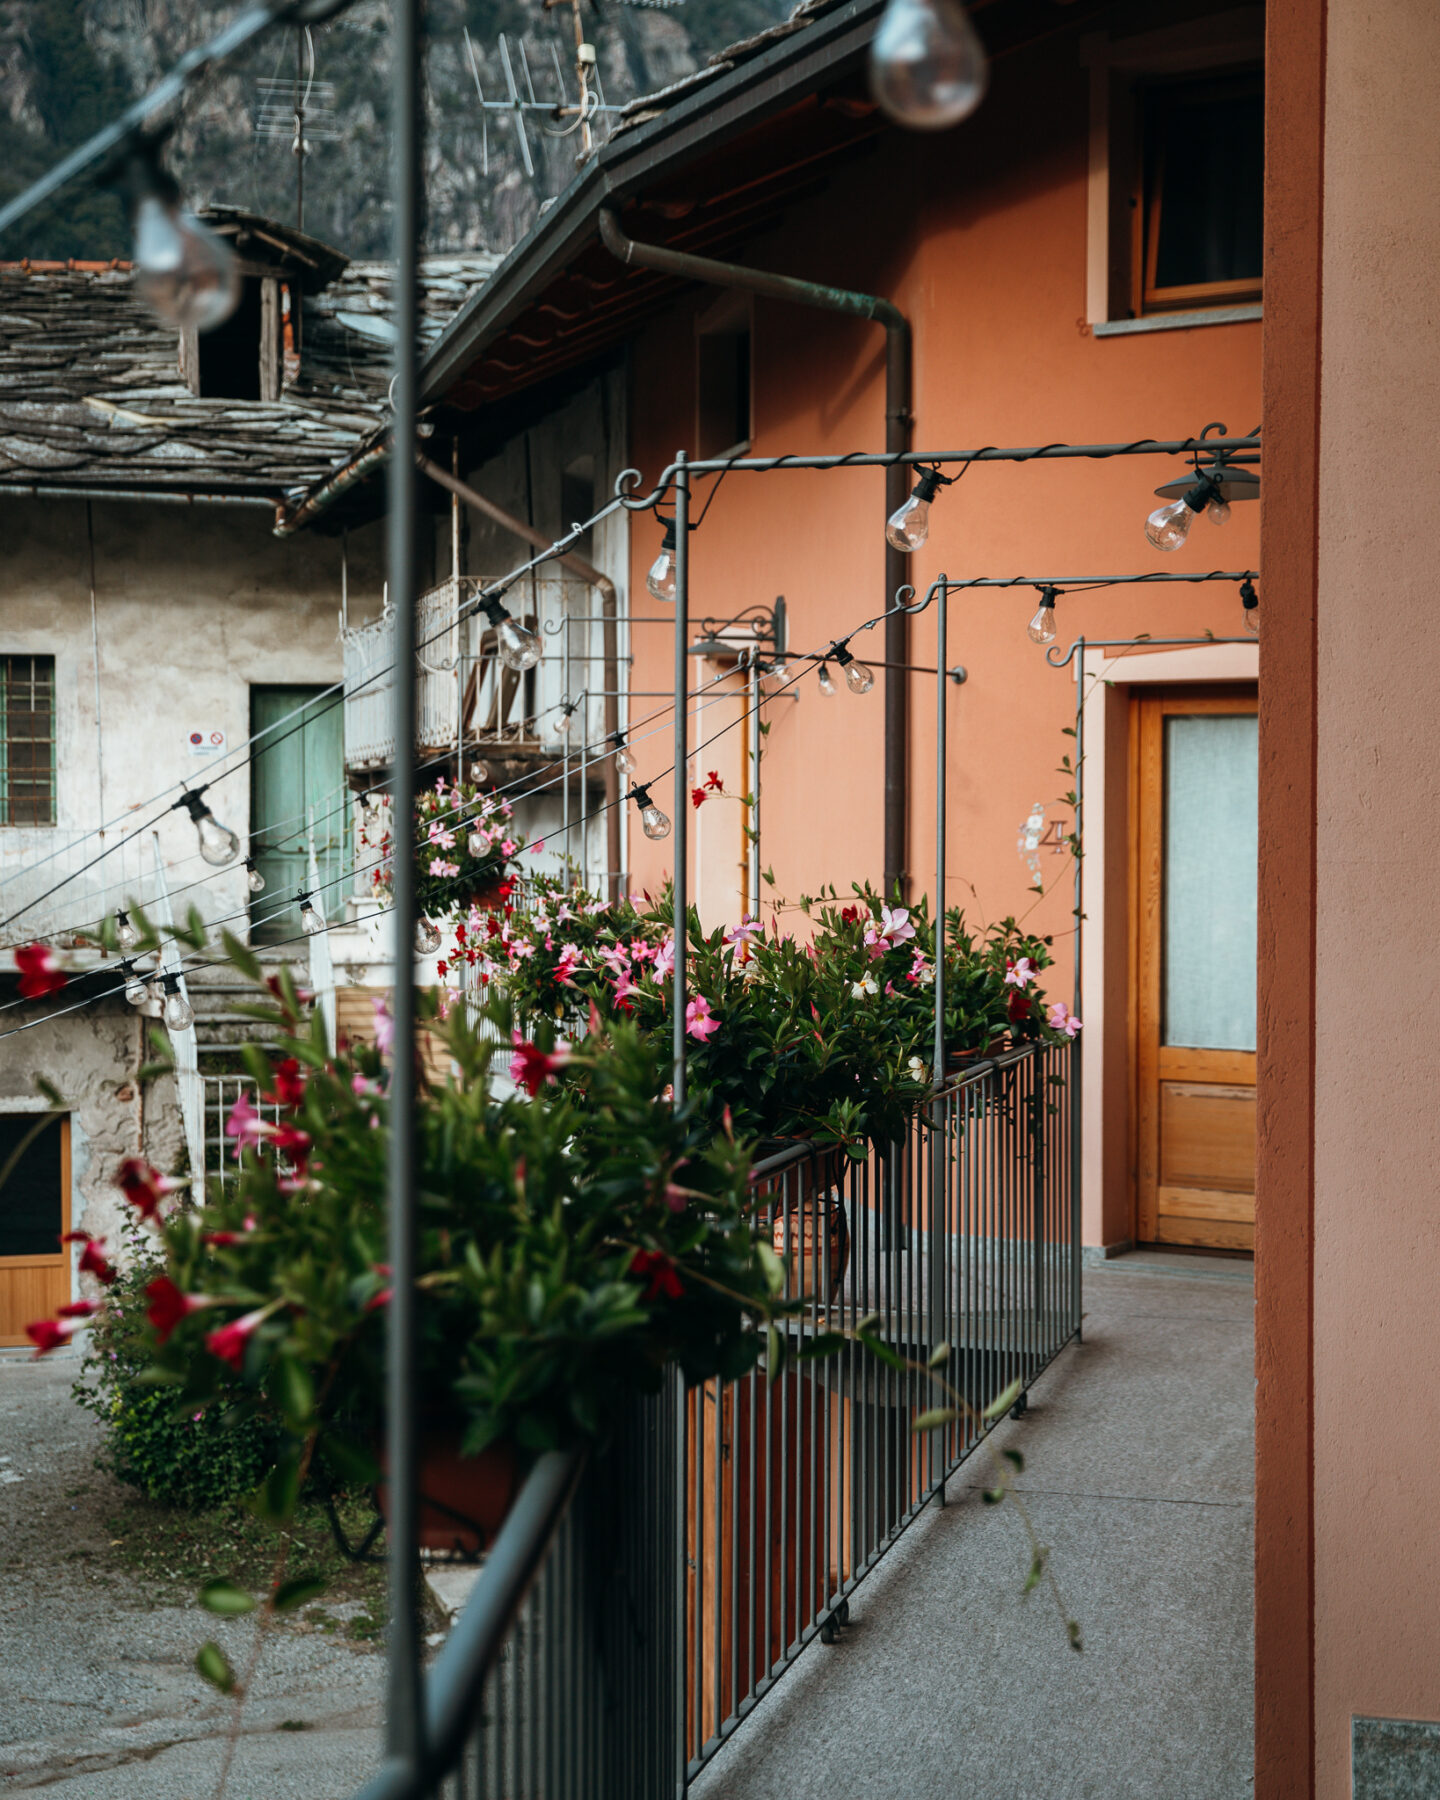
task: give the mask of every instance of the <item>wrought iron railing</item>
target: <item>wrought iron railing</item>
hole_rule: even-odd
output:
[[[658,1401],[639,1404],[617,1439],[584,1470],[545,1458],[520,1496],[461,1620],[426,1683],[431,1752],[425,1777],[385,1774],[364,1790],[364,1800],[521,1800],[671,1800],[738,1729],[807,1645],[843,1631],[852,1592],[989,1431],[984,1410],[1017,1381],[1019,1411],[1030,1384],[1080,1329],[1075,1053],[1069,1045],[1033,1046],[962,1070],[916,1114],[903,1141],[858,1161],[798,1143],[754,1168],[759,1230],[768,1233],[804,1311],[788,1323],[782,1367],[685,1391],[675,1382]],[[928,1364],[942,1344],[950,1349],[942,1374],[971,1408],[943,1429],[916,1435],[912,1418],[944,1400]],[[819,1332],[844,1334],[843,1349],[808,1361],[794,1353]],[[879,1360],[857,1338],[862,1323],[905,1367]]]

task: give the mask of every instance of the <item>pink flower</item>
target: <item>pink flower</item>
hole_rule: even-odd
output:
[[[1058,1032],[1063,1031],[1071,1040],[1082,1028],[1082,1021],[1070,1012],[1065,1002],[1059,1001],[1049,1006],[1048,1021],[1051,1028]]]
[[[247,1346],[253,1333],[267,1314],[261,1308],[206,1334],[205,1344],[210,1353],[229,1365],[237,1373],[241,1371]]]
[[[1004,984],[1023,989],[1036,977],[1038,972],[1034,969],[1028,957],[1023,957],[1016,961],[1007,961]]]
[[[740,924],[727,933],[723,940],[725,944],[746,943],[753,937],[764,935],[764,927],[760,922],[745,913]]]
[[[651,973],[657,982],[662,981],[673,974],[675,965],[675,944],[673,934],[663,940],[657,952]]]
[[[686,1009],[686,1027],[687,1033],[703,1043],[719,1028],[719,1020],[711,1014],[708,999],[702,995],[698,995],[689,1002]]]
[[[155,1331],[159,1343],[164,1344],[182,1319],[194,1312],[213,1304],[212,1297],[182,1293],[170,1276],[161,1276],[151,1281],[146,1288],[148,1300],[146,1315]]]
[[[506,838],[502,843],[501,847],[503,855],[508,858],[514,856],[519,848],[518,842],[511,838]]]
[[[642,939],[631,940],[630,947],[630,955],[633,960],[642,964],[656,959],[657,949]]]
[[[528,848],[531,855],[538,855],[544,852],[545,840],[541,839],[531,844]]]
[[[264,1122],[243,1091],[236,1101],[226,1121],[225,1131],[227,1136],[237,1139],[237,1156],[239,1146],[248,1142],[257,1143],[274,1129]]]
[[[297,1059],[290,1057],[281,1062],[275,1070],[273,1090],[263,1096],[268,1100],[282,1107],[290,1108],[297,1107],[303,1100],[306,1078]]]
[[[453,832],[447,829],[438,820],[432,822],[428,829],[428,841],[437,848],[444,849],[454,848],[455,842],[455,837]]]
[[[533,1043],[525,1041],[517,1030],[511,1035],[515,1048],[509,1067],[510,1077],[532,1097],[536,1096],[543,1085],[554,1082],[557,1070],[569,1060],[568,1052],[545,1053]]]
[[[393,1048],[394,1024],[386,999],[377,997],[372,1003],[375,1017],[375,1034],[377,1047],[381,1055],[389,1055]]]
[[[36,942],[26,946],[18,947],[14,953],[16,967],[20,974],[19,995],[28,998],[42,997],[65,987],[67,979],[52,948],[48,944]]]
[[[642,991],[632,979],[629,970],[621,971],[614,983],[614,995],[616,1004],[626,1011],[631,1011],[630,997]]]
[[[583,959],[579,951],[573,944],[564,944],[557,959],[555,972],[560,984],[573,988],[576,984],[570,979],[576,969],[584,966]]]
[[[352,1091],[358,1096],[372,1096],[377,1095],[382,1091],[380,1083],[357,1072],[351,1078]]]
[[[459,871],[459,865],[452,861],[438,857],[430,859],[429,868],[430,874],[438,878],[446,878],[456,876]]]

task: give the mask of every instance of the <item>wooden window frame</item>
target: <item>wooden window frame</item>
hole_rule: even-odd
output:
[[[1143,318],[1176,311],[1262,302],[1264,277],[1160,287],[1155,285],[1163,201],[1164,151],[1158,152],[1153,168],[1147,153],[1148,110],[1153,94],[1179,88],[1220,98],[1228,94],[1238,98],[1248,91],[1263,93],[1263,70],[1256,69],[1205,78],[1185,77],[1146,81],[1137,85],[1132,113],[1135,138],[1131,163],[1131,292],[1133,316]]]
[[[58,813],[58,725],[57,708],[58,690],[56,660],[54,655],[12,651],[0,657],[4,678],[0,683],[0,828],[20,830],[48,830],[56,828]],[[9,729],[9,698],[14,665],[27,661],[32,666],[29,679],[33,689],[35,676],[34,665],[46,662],[49,666],[49,736],[47,740],[34,737],[20,741],[31,745],[47,743],[49,751],[48,817],[28,819],[15,817],[12,791],[11,740]],[[33,790],[37,783],[32,779],[25,784]]]

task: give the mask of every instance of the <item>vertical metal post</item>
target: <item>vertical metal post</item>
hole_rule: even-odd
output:
[[[678,452],[674,479],[676,518],[676,595],[675,599],[673,828],[675,847],[673,881],[674,952],[673,1091],[675,1108],[685,1103],[686,1079],[685,1011],[688,898],[688,802],[687,779],[688,743],[687,685],[688,681],[688,552],[690,477],[684,449]]]
[[[1082,1335],[1082,1053],[1077,1039],[1072,1041],[1068,1073],[1071,1103],[1070,1180],[1071,1268],[1071,1322],[1078,1342]],[[1084,847],[1083,828],[1084,785],[1085,639],[1079,638],[1076,655],[1075,790],[1074,844],[1075,860],[1074,882],[1075,954],[1073,1011],[1082,1018],[1083,984],[1082,966],[1084,909],[1083,888]]]
[[[749,836],[747,844],[747,868],[748,912],[757,922],[760,915],[761,854],[760,849],[760,766],[762,738],[760,715],[761,689],[757,655],[752,653],[749,666],[749,795]]]
[[[388,1309],[387,1451],[390,1506],[387,1756],[415,1769],[423,1756],[418,1581],[417,1236],[415,1214],[415,1006],[413,964],[416,917],[413,850],[417,576],[418,566],[417,470],[411,448],[416,441],[418,316],[417,269],[420,220],[420,0],[397,0],[392,16],[392,71],[395,371],[393,389],[394,439],[399,452],[390,459],[388,574],[394,613],[393,928],[394,938],[393,1049],[390,1079],[389,1238],[392,1296]]]
[[[937,1087],[943,1084],[945,1072],[944,992],[946,841],[946,802],[947,721],[946,666],[948,607],[948,581],[943,571],[934,585],[937,608],[936,693],[936,880],[934,908],[935,964],[934,991],[934,1029],[932,1083]]]

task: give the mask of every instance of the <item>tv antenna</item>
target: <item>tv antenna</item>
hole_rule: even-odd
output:
[[[297,164],[297,229],[304,229],[304,162],[317,142],[338,141],[341,135],[335,112],[336,98],[334,83],[315,80],[315,53],[312,31],[307,25],[296,32],[296,72],[293,81],[278,77],[258,79],[259,99],[255,122],[256,137],[271,140],[289,140]]]
[[[488,98],[483,87],[480,64],[468,27],[464,29],[466,49],[482,115],[482,167],[488,177],[488,113],[509,113],[525,171],[532,179],[536,170],[527,128],[527,115],[546,136],[561,138],[579,134],[578,164],[594,151],[596,128],[623,109],[606,101],[594,45],[586,40],[581,12],[581,0],[543,0],[546,12],[568,6],[573,18],[574,56],[572,67],[578,97],[571,98],[558,46],[550,43],[549,67],[538,70],[541,93],[537,94],[536,80],[523,39],[517,40],[513,51],[505,33],[498,34],[498,51],[505,97]]]

